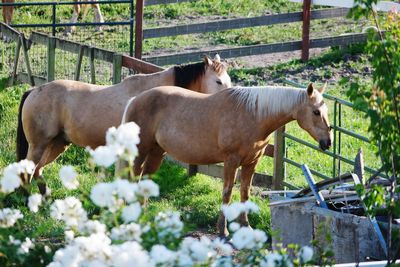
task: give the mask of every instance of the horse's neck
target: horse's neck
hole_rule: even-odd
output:
[[[151,74],[137,75],[130,77],[126,78],[122,83],[123,87],[127,92],[128,94],[133,96],[138,94],[149,89],[160,86],[171,86],[175,85],[175,77],[174,68],[170,68],[163,71]]]

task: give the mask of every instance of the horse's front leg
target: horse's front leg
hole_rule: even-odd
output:
[[[81,9],[81,8],[80,4],[74,4],[73,9],[73,13],[71,18],[70,23],[77,23],[78,19]],[[67,26],[64,32],[64,36],[65,34],[66,36],[71,35],[74,30],[75,30],[75,26]]]
[[[223,191],[222,196],[223,204],[229,204],[231,200],[233,186],[235,181],[237,170],[240,164],[240,158],[237,156],[232,156],[228,158],[230,159],[224,161],[224,180]],[[227,222],[224,215],[222,211],[221,211],[218,219],[217,226],[219,234],[219,235],[224,236],[228,236],[229,232],[227,228]]]
[[[98,4],[92,4],[93,10],[94,10],[95,22],[102,23],[104,22],[104,18],[103,17],[100,9],[100,5]],[[102,27],[101,25],[97,25],[96,27],[96,31],[102,31]]]
[[[255,162],[248,165],[242,166],[240,180],[241,184],[240,189],[241,202],[246,202],[249,198],[252,181],[256,166],[258,161],[255,161]],[[242,226],[249,226],[249,223],[247,213],[241,213],[240,218],[239,216],[239,221]]]

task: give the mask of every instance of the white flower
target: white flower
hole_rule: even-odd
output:
[[[267,255],[266,255],[262,261],[260,263],[260,267],[272,267],[278,266],[282,265],[280,264],[283,259],[282,255],[275,253],[271,253]]]
[[[72,166],[64,166],[60,169],[59,173],[62,183],[66,188],[72,190],[72,189],[76,189],[79,185],[79,183],[77,179],[76,179],[78,175]]]
[[[122,218],[125,223],[136,221],[139,217],[141,213],[141,207],[139,203],[134,203],[127,206],[122,210]]]
[[[123,224],[118,227],[114,227],[111,231],[111,235],[110,236],[112,240],[119,241],[134,241],[141,242],[141,235],[143,231],[142,230],[140,225],[135,223],[132,223],[128,224]]]
[[[212,243],[213,247],[221,254],[225,256],[228,256],[232,254],[233,250],[230,244],[226,243],[225,242],[225,241],[219,238],[216,238]]]
[[[138,267],[150,267],[154,266],[147,252],[136,242],[126,242],[120,245],[116,245],[112,246],[112,252],[111,265],[114,267],[129,267],[133,266]]]
[[[22,242],[18,239],[15,239],[11,234],[9,237],[9,244],[14,245],[15,245],[19,246],[21,243]]]
[[[137,200],[136,195],[136,194],[138,190],[138,185],[135,183],[131,183],[127,180],[123,179],[118,179],[114,181],[114,184],[117,195],[128,203],[129,203],[133,202]]]
[[[102,223],[97,220],[89,220],[79,225],[79,230],[81,233],[88,234],[105,233],[106,231],[106,225]]]
[[[68,231],[64,231],[65,241],[68,243],[72,242],[74,239],[75,235],[73,231],[71,230],[66,230]]]
[[[99,166],[108,167],[115,163],[117,159],[117,152],[114,148],[107,146],[99,146],[94,150],[88,149],[94,162]]]
[[[140,139],[139,138],[139,133],[140,129],[135,122],[130,122],[121,125],[117,128],[113,127],[109,128],[106,134],[106,145],[109,147],[113,147],[114,151],[116,151],[116,155],[120,157],[125,160],[131,161],[135,158],[138,153],[137,144],[139,144]]]
[[[190,249],[192,258],[199,263],[205,263],[209,260],[208,259],[216,255],[216,252],[212,249],[211,245],[211,241],[206,237],[202,236],[199,242],[197,240],[190,245]]]
[[[57,200],[51,205],[50,209],[50,213],[51,217],[55,219],[64,221],[67,227],[68,228],[73,227],[77,227],[80,223],[84,223],[87,219],[87,215],[85,210],[83,209],[82,204],[80,200],[74,197],[68,197],[63,200]]]
[[[234,233],[232,238],[232,242],[235,247],[240,250],[243,249],[253,249],[255,245],[254,234],[253,236],[253,231],[251,228],[247,227],[242,227]]]
[[[176,259],[176,252],[170,250],[165,247],[166,246],[160,245],[154,245],[151,250],[150,255],[152,259],[156,264],[160,264],[163,266],[174,266],[174,263]]]
[[[247,213],[253,213],[251,212],[257,213],[261,210],[259,209],[258,205],[253,202],[248,200],[249,201],[244,202],[244,205]]]
[[[180,266],[193,266],[194,264],[192,258],[186,253],[182,251],[178,251],[177,254],[177,265]]]
[[[92,188],[91,192],[90,197],[94,204],[95,204],[100,207],[111,207],[115,205],[116,203],[115,197],[113,195],[114,188],[112,184],[106,183],[98,183]]]
[[[35,213],[38,212],[40,206],[42,201],[42,195],[37,193],[30,196],[29,195],[28,202],[28,206],[30,210],[31,211]]]
[[[20,167],[17,162],[9,165],[5,168],[3,172],[3,176],[0,181],[1,191],[5,193],[10,193],[12,192],[22,184],[22,182],[20,176]]]
[[[6,228],[11,227],[15,224],[17,220],[23,218],[23,216],[21,212],[17,209],[3,208],[5,209],[0,210],[0,228]]]
[[[20,247],[19,248],[17,252],[19,254],[28,254],[30,249],[34,247],[34,243],[27,237],[26,237],[24,242],[22,242]]]
[[[262,248],[265,243],[266,243],[268,238],[265,232],[257,229],[256,229],[254,230],[253,231],[253,235],[255,243],[257,248]]]
[[[160,239],[163,240],[168,236],[172,236],[176,238],[179,238],[181,234],[183,227],[183,223],[180,219],[180,215],[179,212],[176,212],[169,211],[165,212],[159,212],[155,218],[155,225],[157,230],[157,234]]]
[[[222,207],[222,211],[228,221],[232,221],[236,219],[243,211],[244,213],[246,209],[243,203],[237,202],[235,202],[230,205],[223,205]]]
[[[240,224],[236,222],[233,222],[229,224],[229,231],[230,229],[233,233],[234,232],[240,229]]]
[[[52,252],[51,248],[49,246],[45,245],[44,248],[45,253],[49,253],[48,254]]]
[[[138,183],[138,194],[143,197],[146,198],[153,197],[151,196],[155,197],[159,196],[159,187],[156,183],[149,179],[145,179],[147,180],[143,180]]]
[[[54,255],[52,263],[47,266],[50,267],[62,267],[67,266],[74,267],[78,267],[80,262],[81,261],[83,257],[80,252],[78,246],[69,245],[64,248],[57,250]]]
[[[78,246],[79,250],[83,257],[86,261],[97,260],[104,262],[112,256],[111,241],[108,236],[103,233],[96,233],[89,236],[80,236],[75,238],[71,245]]]
[[[304,246],[300,249],[299,253],[299,257],[302,263],[304,263],[308,262],[312,259],[313,255],[313,248],[312,248],[308,246]]]
[[[35,165],[32,161],[24,159],[17,163],[18,165],[19,174],[24,174],[22,173],[29,174],[33,174],[33,173],[35,169]]]

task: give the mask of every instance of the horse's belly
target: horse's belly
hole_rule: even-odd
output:
[[[174,158],[180,161],[191,164],[211,164],[221,162],[224,160],[218,148],[218,144],[210,143],[199,142],[199,140],[184,138],[178,135],[169,137],[167,136],[158,137],[157,142],[163,149],[165,151]]]

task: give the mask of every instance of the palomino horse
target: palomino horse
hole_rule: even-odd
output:
[[[70,21],[70,23],[75,23],[78,21],[79,15],[81,12],[81,6],[83,13],[82,18],[85,18],[87,14],[89,5],[84,5],[78,4],[80,2],[92,2],[91,6],[92,6],[94,13],[94,20],[99,23],[104,22],[104,18],[103,17],[100,9],[100,5],[97,3],[97,0],[88,0],[90,1],[84,0],[73,0],[78,3],[74,5],[74,7],[72,17]],[[67,27],[64,33],[64,35],[70,35],[75,29],[74,25],[73,26]],[[101,31],[101,26],[97,24],[96,29],[97,31]]]
[[[43,167],[57,158],[72,143],[82,147],[89,147],[94,148],[105,144],[105,133],[108,128],[119,125],[127,102],[130,98],[139,94],[144,91],[157,86],[166,85],[177,85],[202,93],[214,93],[220,90],[229,88],[231,84],[226,65],[220,61],[218,54],[213,61],[206,56],[203,62],[182,66],[176,66],[157,73],[145,75],[141,74],[128,77],[119,84],[108,87],[88,84],[81,82],[65,80],[53,81],[25,92],[21,100],[17,136],[17,160],[26,158],[33,161],[37,165],[33,177],[40,179]],[[44,182],[40,181],[39,190],[44,193],[46,188]]]
[[[328,121],[328,109],[322,96],[325,86],[319,90],[314,90],[311,83],[306,90],[284,87],[275,87],[235,88],[224,90],[212,95],[204,95],[177,87],[166,86],[154,88],[143,93],[131,100],[129,106],[125,108],[123,123],[133,121],[140,125],[140,143],[138,147],[139,153],[134,163],[134,175],[150,174],[158,170],[165,152],[180,161],[191,164],[211,164],[224,162],[223,204],[228,204],[231,199],[231,194],[237,170],[241,165],[241,185],[240,190],[242,202],[248,201],[251,183],[255,168],[270,139],[271,133],[288,122],[294,120],[315,139],[319,142],[320,148],[324,150],[329,148],[331,144],[331,128]],[[225,217],[221,212],[218,222],[218,229],[221,235],[228,235]],[[248,225],[247,214],[242,214],[239,220],[244,225]]]

